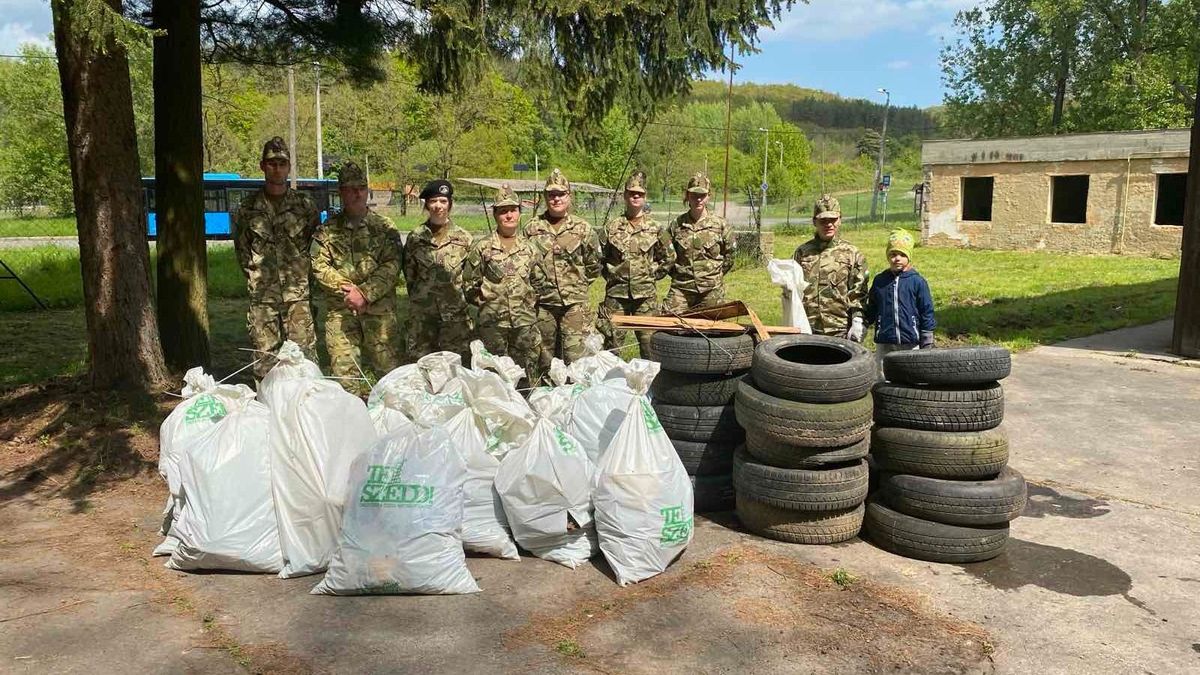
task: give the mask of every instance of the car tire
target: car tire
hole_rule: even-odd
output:
[[[790,543],[805,544],[831,544],[849,540],[858,534],[862,526],[865,510],[862,504],[843,510],[807,512],[781,508],[737,494],[735,502],[737,515],[743,526],[747,531],[767,538]]]
[[[805,511],[826,511],[846,509],[861,503],[867,497],[869,476],[866,460],[861,460],[841,467],[812,470],[778,468],[756,462],[748,458],[743,447],[735,453],[733,464],[733,482],[736,493],[760,502],[781,508]]]
[[[774,467],[797,469],[817,469],[859,460],[867,456],[871,448],[871,438],[865,434],[861,440],[846,446],[834,447],[806,447],[778,442],[752,431],[747,431],[745,445],[747,451],[751,457],[760,462]]]
[[[981,479],[995,476],[1006,466],[1009,455],[1008,432],[1001,426],[990,430],[961,432],[915,430],[896,427],[878,427],[874,430],[871,442],[871,452],[880,469],[887,472],[950,479]]]
[[[1007,349],[995,345],[946,349],[905,350],[888,353],[883,359],[884,377],[889,381],[899,383],[937,385],[964,385],[983,384],[1004,379],[1011,373],[1011,355]]]
[[[991,559],[1001,554],[1007,543],[1009,532],[1008,524],[973,526],[950,525],[922,519],[904,514],[889,507],[876,494],[867,499],[864,526],[865,537],[884,550],[909,558],[944,563],[969,563]]]
[[[891,508],[914,517],[952,525],[991,525],[1009,522],[1020,515],[1026,504],[1026,484],[1022,474],[1011,468],[1006,468],[994,478],[986,480],[950,480],[901,474],[884,474],[880,476],[880,488],[884,499]]]
[[[856,400],[867,394],[877,379],[877,368],[871,353],[861,345],[839,338],[811,335],[784,335],[768,339],[757,346],[754,353],[752,368],[756,385],[765,392],[784,399],[815,403],[832,403]]]
[[[651,338],[651,349],[653,357],[661,364],[663,369],[679,373],[704,374],[721,374],[745,371],[751,367],[754,350],[754,340],[749,334],[712,336],[699,334],[682,334],[665,331],[655,331]]]
[[[656,403],[651,404],[669,439],[698,442],[740,443],[745,435],[738,423],[733,405],[711,406],[691,406]]]
[[[701,442],[678,440],[671,440],[673,445],[688,474],[693,476],[700,475],[729,475],[732,470],[732,463],[735,446],[733,444],[716,442]]]
[[[999,383],[993,382],[987,385],[969,386],[942,385],[935,387],[919,387],[889,383],[878,383],[873,390],[876,423],[881,426],[937,431],[980,431],[994,428],[1002,422],[1004,411],[1003,391]]]
[[[760,436],[779,443],[814,448],[843,447],[856,443],[866,436],[872,425],[873,400],[870,395],[849,402],[821,404],[791,401],[770,395],[758,389],[748,376],[740,383],[735,399],[736,417],[742,427],[755,430]]]
[[[733,374],[701,375],[661,370],[652,383],[650,389],[653,401],[673,405],[693,405],[697,406],[726,405],[731,403],[736,393],[738,384],[745,377],[745,372]]]

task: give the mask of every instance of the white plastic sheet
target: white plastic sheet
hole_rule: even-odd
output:
[[[597,383],[582,390],[574,400],[567,430],[584,448],[593,464],[598,464],[605,451],[609,446],[624,420],[630,405],[636,396],[623,379],[609,379]]]
[[[318,379],[323,377],[318,365],[307,358],[299,346],[291,340],[286,340],[275,356],[277,362],[264,377],[258,387],[258,399],[265,402],[271,397],[271,390],[277,383],[301,379]]]
[[[479,588],[467,568],[460,535],[464,501],[465,463],[444,430],[408,428],[389,434],[356,459],[351,468],[345,509],[337,547],[324,578],[311,592],[315,594],[351,595],[408,593],[423,594],[450,594],[479,592]]]
[[[509,533],[507,521],[494,482],[500,463],[499,459],[487,453],[487,440],[473,411],[466,408],[444,424],[444,428],[454,446],[464,458],[466,475],[464,490],[465,501],[463,514],[462,541],[467,550],[506,559],[519,560],[519,552]]]
[[[693,532],[693,490],[686,471],[645,395],[659,368],[659,364],[640,360],[628,373],[629,386],[637,395],[630,404],[625,420],[601,462],[594,501],[597,533],[600,547],[622,586],[652,577],[660,573],[682,553],[691,540]]]
[[[265,405],[255,400],[255,393],[244,385],[214,389],[213,400],[226,411],[219,421],[201,434],[186,441],[179,465],[182,489],[186,497],[184,509],[171,531],[179,538],[179,544],[166,565],[179,570],[226,570],[272,573],[281,571],[283,564],[272,494],[270,448],[272,429],[271,413]]]
[[[204,372],[202,368],[196,367],[187,371],[184,377],[185,385],[181,392],[185,399],[169,414],[160,427],[159,473],[168,484],[168,495],[160,531],[165,539],[154,549],[153,556],[170,556],[178,546],[178,538],[171,532],[174,520],[182,513],[186,497],[182,489],[179,466],[187,441],[205,432],[220,421],[226,414],[224,405],[212,395],[219,386],[211,375]],[[226,394],[237,391],[231,384]]]
[[[514,537],[521,546],[536,556],[574,568],[591,558],[598,550],[591,506],[591,484],[595,468],[578,442],[550,420],[542,417],[535,425],[526,443],[510,452],[501,462],[495,481]]]
[[[525,371],[510,357],[496,355],[489,352],[480,340],[475,340],[470,343],[471,357],[471,369],[475,371],[490,370],[500,376],[502,380],[515,388],[522,377],[526,375]]]
[[[264,402],[271,409],[275,423],[271,440],[272,482],[281,546],[285,563],[280,575],[284,578],[316,573],[325,569],[336,546],[350,463],[377,441],[378,435],[364,403],[335,382],[309,376],[300,376],[292,379],[277,379],[264,394]],[[275,367],[266,378],[277,372]]]
[[[808,284],[804,278],[803,270],[797,261],[790,259],[770,259],[767,265],[768,272],[772,283],[781,287],[782,305],[782,318],[786,325],[800,328],[802,333],[811,335],[812,329],[803,304],[803,293]]]

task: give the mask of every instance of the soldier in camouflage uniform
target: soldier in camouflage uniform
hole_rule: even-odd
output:
[[[450,221],[450,214],[453,204],[453,185],[447,180],[435,180],[427,184],[420,194],[428,215],[426,221],[411,232],[404,245],[403,264],[409,299],[407,346],[409,361],[436,351],[453,351],[469,359],[472,328],[464,293],[463,269],[472,241],[470,233]]]
[[[263,146],[260,164],[265,180],[264,188],[245,198],[233,215],[234,241],[239,264],[246,278],[250,301],[247,317],[248,332],[255,349],[275,353],[286,339],[298,344],[309,359],[316,360],[316,340],[311,303],[309,282],[311,267],[307,253],[313,233],[319,222],[318,210],[309,196],[288,187],[287,180],[290,169],[290,153],[282,138],[274,137]],[[254,367],[255,376],[261,380],[274,364],[272,358],[263,358]]]
[[[702,172],[696,172],[686,186],[685,199],[689,209],[674,220],[669,229],[675,252],[675,262],[671,272],[672,282],[663,304],[664,313],[669,314],[693,308],[717,305],[725,300],[724,275],[733,268],[736,251],[736,239],[732,228],[724,219],[709,212],[706,207],[709,197],[710,181]]]
[[[570,213],[571,199],[570,184],[560,170],[555,168],[545,184],[546,211],[526,224],[523,233],[533,249],[537,271],[534,281],[538,297],[538,322],[543,344],[539,364],[540,373],[548,373],[552,357],[560,357],[568,364],[583,355],[583,339],[591,332],[594,318],[587,304],[589,286],[600,274],[599,238],[587,221]]]
[[[626,208],[625,214],[608,223],[599,236],[606,291],[599,313],[598,328],[605,338],[605,348],[612,349],[622,344],[627,331],[615,331],[610,316],[621,314],[633,316],[655,315],[659,311],[655,282],[668,274],[675,262],[675,252],[668,229],[644,213],[646,190],[646,175],[636,171],[626,183],[624,193]],[[650,333],[646,331],[636,332],[641,358],[650,358]]]
[[[327,219],[314,236],[310,251],[314,276],[325,297],[325,334],[333,376],[346,378],[359,377],[359,365],[373,370],[377,377],[385,374],[399,363],[396,350],[397,322],[395,311],[395,294],[400,272],[399,234],[390,220],[371,211],[367,205],[368,188],[363,171],[354,162],[346,162],[338,174],[338,186],[344,210]],[[342,380],[348,391],[363,393],[365,384]]]
[[[862,317],[868,294],[870,278],[865,257],[856,247],[838,236],[840,225],[840,205],[837,199],[827,194],[821,196],[815,204],[813,220],[816,231],[814,238],[798,247],[793,257],[801,265],[807,285],[803,294],[803,303],[814,334],[839,337],[861,342],[865,331]]]
[[[541,375],[538,364],[542,344],[536,308],[537,297],[532,280],[535,272],[534,251],[527,240],[517,234],[520,218],[520,202],[510,186],[504,184],[498,191],[492,209],[496,224],[496,233],[478,239],[471,247],[463,274],[467,300],[478,309],[477,329],[484,346],[494,354],[511,357],[518,365],[525,369],[529,383],[537,382]]]

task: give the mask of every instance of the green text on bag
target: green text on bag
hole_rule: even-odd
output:
[[[664,546],[676,545],[682,543],[686,543],[690,537],[693,525],[692,517],[684,518],[682,505],[677,506],[665,507],[659,510],[664,519],[659,542]]]
[[[190,406],[185,415],[184,424],[189,425],[201,421],[210,420],[224,417],[227,413],[225,406],[216,398],[210,394],[203,394],[196,399]]]
[[[434,495],[434,486],[403,482],[402,474],[404,461],[397,465],[372,465],[368,467],[368,476],[360,496],[360,504],[369,505],[412,506],[427,506],[432,503]]]

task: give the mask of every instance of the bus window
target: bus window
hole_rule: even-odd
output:
[[[223,213],[228,211],[226,192],[224,188],[215,188],[213,189],[205,189],[204,193],[205,213]]]

